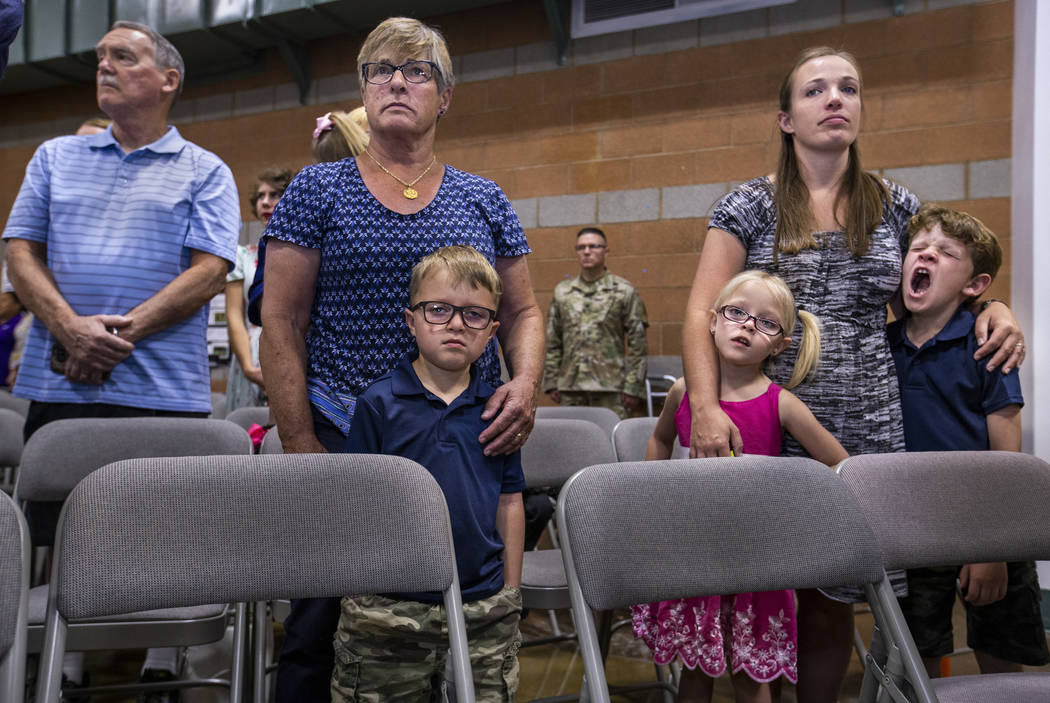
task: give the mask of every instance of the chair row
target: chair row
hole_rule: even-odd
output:
[[[448,612],[452,668],[458,701],[474,700],[451,529],[443,493],[428,471],[400,457],[361,455],[297,455],[260,457],[242,454],[146,458],[115,462],[92,472],[74,487],[63,507],[46,598],[46,623],[37,686],[37,702],[59,702],[63,653],[89,643],[94,626],[156,621],[156,614],[223,603],[244,603],[285,598],[313,598],[402,591],[442,591]],[[25,528],[12,501],[4,495],[0,500],[0,559],[13,554],[0,570],[0,587],[18,588],[17,599],[0,598],[0,697],[20,701],[28,619]],[[229,686],[231,700],[242,700],[246,684],[243,628],[237,632]],[[11,548],[9,535],[22,535],[18,549]],[[73,632],[77,627],[88,630],[78,643]],[[82,688],[77,695],[91,695],[100,691]],[[202,682],[177,682],[179,688]],[[225,632],[225,616],[217,638]]]
[[[875,618],[876,629],[859,700],[935,701],[1050,701],[1050,674],[1039,672],[929,679],[890,586],[885,570],[950,564],[1047,559],[1050,555],[1050,466],[1033,456],[1007,452],[947,452],[857,456],[844,461],[835,472],[810,459],[752,456],[732,458],[607,464],[583,469],[564,486],[557,507],[563,555],[591,701],[609,701],[592,612],[655,601],[714,594],[863,584]]]

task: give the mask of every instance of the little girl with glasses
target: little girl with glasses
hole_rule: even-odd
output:
[[[711,700],[714,679],[730,668],[736,702],[779,700],[779,685],[769,685],[783,676],[793,683],[797,680],[797,632],[792,590],[690,598],[633,606],[634,633],[650,647],[657,665],[666,665],[679,656],[684,665],[677,698],[680,703]],[[740,430],[745,454],[780,455],[782,431],[787,431],[814,459],[832,466],[848,456],[842,446],[817,420],[802,401],[770,380],[763,371],[764,362],[789,347],[796,320],[794,297],[781,278],[754,269],[734,276],[721,291],[711,315],[710,329],[720,362],[720,405]],[[682,378],[671,388],[646,452],[647,461],[688,456],[692,414]],[[802,332],[798,357],[788,388],[796,386],[808,376],[819,360],[819,322],[805,310],[797,312]]]

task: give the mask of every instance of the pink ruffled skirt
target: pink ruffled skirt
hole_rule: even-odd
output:
[[[787,590],[719,596],[698,597],[633,606],[633,628],[636,637],[643,640],[653,653],[655,664],[664,665],[678,657],[689,670],[699,668],[709,676],[718,677],[728,668],[735,674],[742,671],[757,682],[769,682],[782,675],[794,684],[797,680],[797,632],[796,609],[793,591]]]

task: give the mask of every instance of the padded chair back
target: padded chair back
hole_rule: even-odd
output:
[[[562,489],[558,507],[563,553],[570,550],[584,598],[589,606],[602,610],[640,603],[703,595],[877,582],[882,572],[878,544],[850,492],[828,467],[811,459],[747,455],[734,458],[632,462],[590,467],[572,478]]]
[[[13,411],[24,417],[27,415],[30,401],[26,399],[13,396],[8,390],[0,390],[0,408],[8,409]]]
[[[9,496],[0,492],[0,700],[11,701],[23,700],[24,692],[24,679],[27,639],[27,608],[30,548],[27,528],[21,512]]]
[[[252,443],[245,430],[232,423],[210,419],[149,417],[143,418],[68,419],[48,423],[35,432],[25,446],[14,492],[18,500],[63,501],[76,484],[93,471],[115,461],[134,458],[208,455],[251,454]]]
[[[839,464],[839,474],[857,499],[869,524],[876,532],[887,568],[914,568],[953,564],[998,561],[1019,561],[1050,558],[1050,465],[1034,456],[1012,452],[922,452],[854,456]]]
[[[704,595],[876,582],[883,575],[877,542],[848,489],[826,466],[807,458],[747,456],[732,458],[630,462],[588,467],[571,478],[561,491],[557,512],[562,536],[561,544],[590,699],[599,703],[610,700],[591,609],[610,610],[632,604]]]
[[[25,417],[14,411],[6,408],[0,408],[0,467],[14,467],[20,464],[24,446],[23,437],[23,430],[25,422]]]
[[[609,434],[593,422],[575,419],[537,419],[532,432],[521,451],[522,465],[528,488],[551,486],[558,487],[579,470],[587,466],[614,461]]]
[[[650,355],[647,359],[647,375],[650,377],[660,377],[669,376],[678,378],[684,375],[683,368],[683,364],[681,356],[671,355]]]
[[[536,408],[536,419],[573,419],[589,421],[598,425],[606,431],[607,436],[611,437],[614,428],[620,420],[619,416],[613,411],[607,408],[601,407],[575,406],[545,406]]]
[[[650,417],[630,418],[617,423],[612,435],[616,460],[620,462],[635,461],[644,461],[649,441],[656,426],[658,418]]]
[[[457,690],[473,700],[450,524],[442,491],[431,475],[416,463],[394,456],[324,454],[269,456],[211,456],[128,460],[105,466],[84,479],[67,498],[60,524],[48,610],[48,658],[57,657],[50,641],[62,637],[59,622],[164,607],[407,591],[444,591],[453,631],[451,638],[459,670],[467,673],[466,682],[457,681]]]
[[[260,447],[259,454],[283,454],[283,447],[278,433],[278,429],[275,425],[265,434]]]
[[[238,408],[227,414],[224,419],[238,425],[247,431],[254,423],[263,426],[269,425],[270,407],[244,407]]]

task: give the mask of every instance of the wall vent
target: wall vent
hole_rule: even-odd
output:
[[[777,5],[790,4],[796,0],[572,0],[572,10],[571,37],[576,38],[611,33],[685,21],[705,17],[734,13]]]

